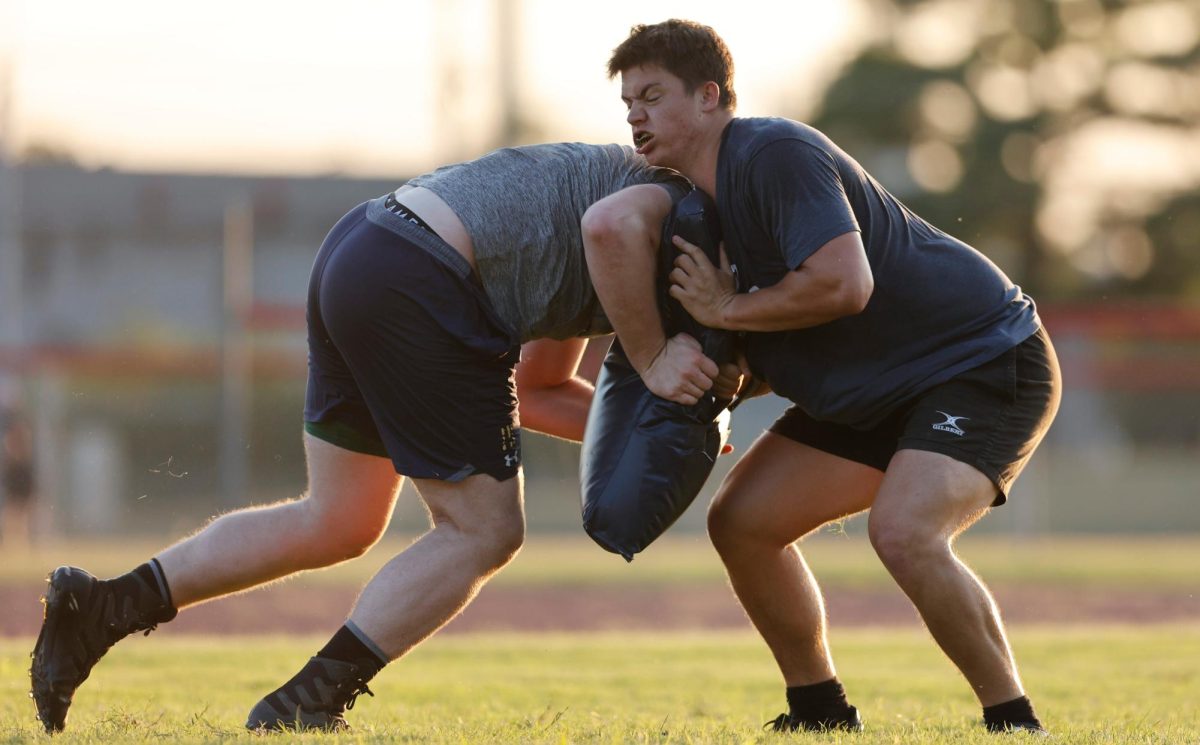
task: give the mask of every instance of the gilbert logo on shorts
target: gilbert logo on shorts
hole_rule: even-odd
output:
[[[969,418],[962,416],[954,416],[938,410],[937,413],[945,417],[945,421],[934,423],[932,429],[951,433],[960,436],[965,435],[965,432],[957,423],[962,420],[966,420]]]

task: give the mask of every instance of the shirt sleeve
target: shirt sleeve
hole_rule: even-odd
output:
[[[647,183],[653,183],[663,187],[670,193],[673,203],[677,202],[689,193],[692,189],[692,184],[688,179],[678,172],[671,169],[659,167],[649,167],[650,177]]]
[[[819,148],[799,140],[789,139],[770,143],[755,155],[751,164],[749,184],[751,192],[750,203],[756,206],[764,228],[773,238],[789,268],[795,270],[810,256],[831,240],[846,233],[860,231],[844,188],[836,163],[830,154]]]

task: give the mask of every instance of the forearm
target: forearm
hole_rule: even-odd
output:
[[[698,322],[708,327],[742,331],[767,332],[808,328],[861,312],[865,309],[874,290],[874,277],[858,233],[850,232],[829,241],[794,270],[787,272],[776,284],[748,293],[737,293],[724,257],[719,271],[697,247],[677,237],[673,240],[681,252],[670,275],[672,284],[670,292]]]
[[[656,289],[658,245],[662,219],[670,208],[670,196],[658,186],[642,186],[611,196],[593,206],[584,217],[583,228],[586,261],[597,296],[628,358],[636,370],[644,372],[667,343],[658,307]],[[640,200],[631,204],[630,193],[636,193]]]
[[[593,386],[582,378],[574,377],[556,386],[520,393],[519,411],[522,428],[577,442],[582,441],[586,421],[594,390]]]
[[[753,292],[733,295],[724,306],[719,321],[719,327],[732,330],[766,332],[801,329],[817,326],[861,311],[863,306],[858,304],[857,299],[848,295],[840,283],[813,279],[801,271],[793,271],[776,285]]]

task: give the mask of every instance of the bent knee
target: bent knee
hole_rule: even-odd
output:
[[[467,514],[463,513],[455,514],[430,508],[435,530],[440,531],[465,545],[470,553],[485,570],[495,570],[505,565],[517,554],[524,543],[526,530],[523,511],[519,507],[511,510],[493,510],[484,514],[473,513]]]
[[[518,553],[524,543],[526,535],[526,526],[523,513],[518,512],[493,522],[489,540],[490,552],[498,567],[506,564]]]
[[[459,532],[470,542],[472,552],[479,561],[482,569],[486,572],[496,571],[509,563],[518,553],[524,544],[526,533],[525,521],[521,513],[492,519]]]
[[[914,522],[904,521],[890,521],[870,519],[868,523],[868,537],[878,557],[893,576],[900,578],[919,575],[927,570],[930,564],[953,559],[949,538]]]
[[[760,511],[753,509],[742,500],[720,492],[710,505],[707,514],[707,529],[710,540],[718,552],[724,556],[727,552],[735,551],[749,544],[785,545],[792,542],[794,537],[779,535],[769,519],[765,519]]]
[[[363,556],[382,536],[386,525],[363,521],[350,524],[328,525],[319,537],[314,537],[313,543],[319,545],[328,565]]]
[[[386,529],[390,513],[376,514],[327,512],[305,499],[309,514],[305,522],[306,534],[303,538],[306,551],[318,566],[325,566],[361,556],[379,541]]]

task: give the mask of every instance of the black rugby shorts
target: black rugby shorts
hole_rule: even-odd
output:
[[[997,357],[923,393],[900,407],[872,429],[861,430],[838,424],[814,420],[797,407],[791,407],[770,427],[772,432],[828,453],[884,471],[897,450],[912,449],[941,453],[976,468],[994,483],[998,493],[993,506],[1004,504],[1011,487],[1047,431],[1057,411],[1061,396],[1061,376],[1054,349],[1043,327],[1032,336]]]
[[[304,417],[306,432],[353,451],[389,457],[399,475],[456,482],[482,472],[502,481],[515,475],[520,465],[520,438],[514,370],[520,354],[520,342],[495,312],[464,258],[459,266],[444,258],[454,251],[427,230],[402,220],[393,220],[394,231],[367,220],[367,202],[344,216],[326,238],[314,262],[307,299],[309,373]]]

